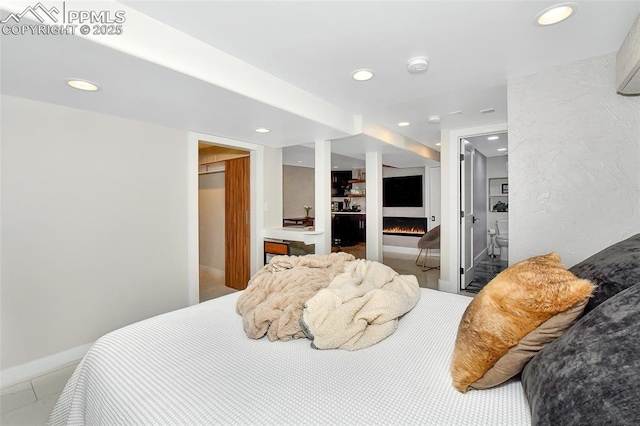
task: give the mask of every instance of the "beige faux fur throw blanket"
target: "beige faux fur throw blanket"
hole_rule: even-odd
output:
[[[392,334],[396,329],[400,317],[412,309],[417,303],[421,295],[416,276],[410,275],[400,275],[389,267],[377,262],[365,260],[356,260],[348,264],[344,272],[336,277],[327,288],[321,290],[306,302],[301,325],[307,337],[313,340],[313,346],[319,349],[328,349],[339,348],[349,350],[359,350],[375,344]]]
[[[328,286],[335,276],[343,272],[347,263],[356,259],[350,254],[341,252],[328,255],[276,256],[268,264],[255,274],[249,282],[246,290],[239,297],[236,308],[238,313],[243,316],[243,327],[248,337],[258,339],[266,334],[270,341],[281,340],[285,341],[295,338],[305,338],[299,322],[305,302],[320,290]]]

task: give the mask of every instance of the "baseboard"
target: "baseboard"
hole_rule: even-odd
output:
[[[488,248],[484,247],[486,248],[482,251],[481,251],[479,255],[475,257],[474,262],[474,267],[476,266],[482,261],[488,258]]]
[[[405,247],[397,246],[383,245],[383,252],[393,253],[406,254],[411,254],[417,256],[421,250],[416,247]],[[430,250],[430,256],[435,254],[439,255],[439,250]]]
[[[455,283],[452,282],[447,280],[438,279],[438,291],[440,291],[452,293],[459,293],[459,291]]]
[[[5,369],[0,371],[0,388],[4,388],[10,386],[35,378],[73,363],[81,359],[87,352],[94,343],[89,343],[71,349],[31,361],[27,363]]]

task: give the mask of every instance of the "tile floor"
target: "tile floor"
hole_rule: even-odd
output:
[[[422,271],[420,266],[415,265],[416,255],[385,252],[383,256],[383,263],[402,274],[416,275],[420,286],[426,288],[437,289],[438,280],[440,275],[439,269],[433,269],[426,271]],[[232,293],[236,291],[224,285],[224,276],[213,274],[202,269],[200,272],[200,300],[201,302]],[[357,246],[341,248],[343,251],[351,253],[357,258],[364,258],[366,249],[364,243]],[[426,262],[426,266],[435,266],[439,264],[439,257],[430,256]]]
[[[18,384],[0,390],[0,425],[5,426],[33,426],[44,425],[61,392],[77,366],[78,362],[74,362],[57,370]]]
[[[498,274],[508,267],[508,261],[502,261],[497,258],[492,258],[490,257],[480,262],[475,268],[474,278],[467,288],[462,292],[467,292],[475,295]]]
[[[202,302],[238,291],[236,290],[225,286],[224,274],[215,274],[201,269],[199,277],[200,279],[200,286],[199,290],[200,302]]]
[[[383,255],[383,261],[382,263],[390,267],[399,273],[405,275],[414,275],[417,277],[420,287],[437,290],[438,286],[438,281],[440,277],[440,269],[431,269],[423,272],[421,266],[416,265],[416,256],[412,254],[405,254],[385,252]],[[439,265],[440,257],[430,256],[426,260],[426,266],[435,266]],[[419,263],[422,264],[422,258]]]
[[[404,254],[400,253],[384,252],[382,263],[390,267],[403,275],[416,275],[420,287],[426,288],[437,289],[438,282],[440,275],[440,269],[431,269],[423,272],[421,266],[416,265],[416,255],[412,254]],[[340,250],[351,254],[358,258],[366,258],[366,243],[361,243],[356,246],[346,247],[341,247]],[[431,267],[439,266],[440,257],[435,256],[428,256],[425,265]],[[424,258],[421,257],[419,263],[422,264]],[[332,251],[337,251],[337,248],[332,248]]]

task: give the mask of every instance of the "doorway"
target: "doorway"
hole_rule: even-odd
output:
[[[224,295],[245,288],[250,276],[250,260],[249,187],[250,176],[248,151],[199,142],[198,157],[198,186],[199,298],[200,302]]]
[[[460,159],[461,152],[460,147],[460,140],[464,138],[468,139],[478,136],[507,132],[507,123],[499,123],[471,128],[442,131],[441,162],[442,171],[441,180],[442,185],[441,212],[442,221],[441,230],[441,271],[437,290],[454,293],[461,293],[460,284],[462,276],[461,269],[464,265],[461,261],[461,198],[460,183],[462,161]]]
[[[462,138],[460,149],[463,152],[460,183],[461,209],[464,213],[460,234],[462,276],[460,282],[460,291],[477,293],[500,272],[508,267],[508,248],[506,243],[503,248],[496,245],[496,235],[500,233],[498,241],[501,245],[508,239],[508,176],[507,171],[508,135],[505,131],[491,134]]]

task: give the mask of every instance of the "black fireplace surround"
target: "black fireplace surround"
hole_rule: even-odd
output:
[[[383,217],[383,234],[388,235],[411,236],[421,237],[426,233],[427,227],[427,217]]]

